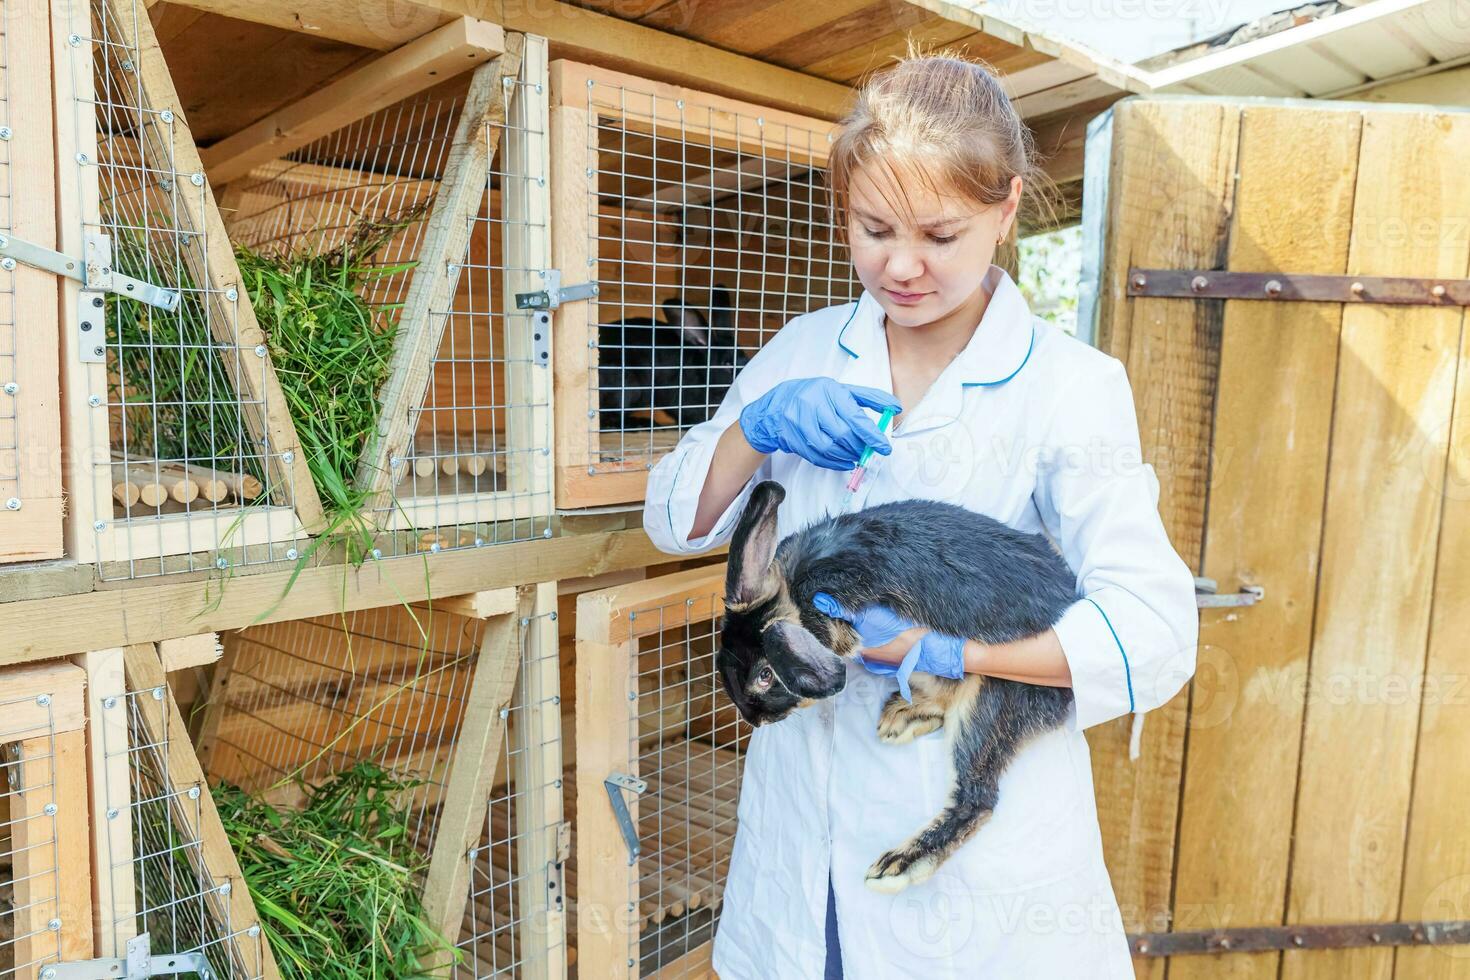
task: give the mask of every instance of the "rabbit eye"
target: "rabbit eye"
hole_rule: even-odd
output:
[[[774,671],[768,664],[760,668],[755,675],[754,682],[757,687],[762,690],[767,689],[775,679]]]

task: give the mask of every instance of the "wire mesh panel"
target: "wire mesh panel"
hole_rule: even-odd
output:
[[[8,257],[0,259],[0,562],[54,559],[62,555],[62,502],[59,406],[57,402],[57,289],[55,275]],[[9,3],[0,8],[0,240],[0,250],[13,238],[52,249],[56,247],[55,190],[48,22],[45,16],[34,16],[24,4]]]
[[[5,776],[0,786],[0,978],[37,978],[44,964],[91,957],[92,931],[87,787],[83,727],[83,671],[65,663],[9,668],[0,672],[0,769]]]
[[[558,323],[559,506],[572,507],[640,499],[651,465],[690,427],[712,416],[747,357],[795,315],[855,298],[859,291],[842,238],[831,222],[824,166],[833,129],[830,123],[572,63],[555,63],[555,179],[558,183],[555,262],[569,282],[592,281],[598,288],[593,301],[564,307]]]
[[[460,899],[463,911],[454,976],[464,978],[516,977],[549,978],[566,976],[567,965],[576,959],[567,942],[567,922],[575,913],[566,896],[566,861],[571,843],[563,817],[563,782],[560,687],[554,585],[537,586],[537,601],[517,621],[519,672],[513,695],[502,711],[509,736],[479,767],[493,776],[488,793],[468,801],[473,805],[489,797],[477,811],[472,848],[468,849],[467,873]]]
[[[697,977],[708,973],[710,943],[718,921],[734,838],[745,737],[735,710],[723,696],[715,665],[724,583],[724,566],[711,566],[586,595],[578,601],[577,704],[578,729],[576,849],[568,889],[577,903],[578,962],[595,977]]]
[[[96,956],[125,956],[130,942],[147,935],[151,954],[189,957],[198,973],[206,966],[215,977],[272,978],[278,975],[237,860],[224,832],[184,723],[168,687],[158,653],[151,644],[89,653],[76,659],[86,673],[87,749],[93,808],[92,833],[96,900]]]
[[[136,576],[281,559],[320,516],[319,502],[262,333],[249,300],[142,0],[95,0],[90,4],[58,4],[53,24],[65,42],[58,45],[59,156],[76,164],[62,179],[61,232],[64,253],[85,258],[88,288],[69,292],[66,301],[67,362],[76,523],[72,548],[80,559],[103,562],[104,575]]]

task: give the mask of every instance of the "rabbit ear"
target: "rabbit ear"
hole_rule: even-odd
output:
[[[716,285],[711,292],[711,313],[710,322],[715,330],[728,330],[732,328],[734,323],[734,304],[730,292],[723,286]]]
[[[663,302],[662,306],[666,322],[670,325],[679,328],[686,343],[706,347],[710,345],[710,332],[703,314],[687,305],[682,297],[673,297]]]
[[[811,633],[798,623],[777,619],[767,627],[762,636],[762,645],[771,666],[780,680],[792,692],[804,698],[825,698],[837,694],[845,687],[846,675],[845,662],[825,646]]]
[[[777,511],[784,497],[784,488],[776,481],[764,481],[754,488],[732,537],[727,568],[726,603],[732,606],[745,606],[775,591],[773,564],[777,541]]]

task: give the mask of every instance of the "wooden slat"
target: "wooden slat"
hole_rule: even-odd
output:
[[[111,642],[140,642],[196,633],[203,629],[226,631],[264,622],[275,622],[423,600],[430,594],[456,594],[515,585],[520,582],[571,578],[658,563],[665,558],[640,529],[572,535],[495,545],[492,550],[462,548],[428,556],[429,576],[419,561],[382,561],[355,570],[338,564],[305,570],[298,575],[290,569],[239,575],[206,593],[197,576],[188,581],[149,582],[126,587],[0,604],[0,632],[8,641],[0,650],[0,665],[46,659]]]
[[[1409,699],[1399,710],[1407,710],[1417,701],[1421,707],[1399,920],[1440,920],[1464,915],[1465,885],[1470,879],[1470,833],[1465,825],[1463,787],[1470,783],[1470,714],[1465,708],[1470,670],[1464,640],[1470,629],[1470,497],[1470,322],[1462,317],[1455,410],[1449,433],[1449,453],[1442,476],[1426,472],[1425,493],[1438,494],[1443,506],[1434,583],[1423,694]],[[1470,951],[1462,947],[1453,951],[1419,947],[1397,951],[1395,978],[1402,980],[1470,980]]]
[[[1148,258],[1160,267],[1217,267],[1226,259],[1223,253],[1235,172],[1238,110],[1232,107],[1125,101],[1115,111],[1111,199],[1114,212],[1106,246],[1103,288],[1127,272],[1118,268]],[[1200,564],[1220,317],[1185,299],[1113,304],[1111,329],[1100,332],[1099,347],[1124,361],[1134,389],[1143,458],[1155,466],[1160,484],[1160,512],[1171,542],[1192,569]],[[1116,894],[1130,931],[1157,931],[1168,927],[1181,770],[1188,703],[1183,694],[1147,715],[1139,760],[1129,760],[1129,717],[1088,730],[1104,849]],[[1157,960],[1139,962],[1140,976],[1163,977],[1163,963]]]
[[[559,879],[552,874],[558,858],[558,837],[563,821],[563,795],[559,783],[563,776],[562,723],[557,628],[553,615],[556,609],[556,583],[541,583],[525,588],[516,626],[523,640],[520,702],[515,725],[511,725],[511,764],[514,789],[518,880],[520,975],[558,977],[565,975],[567,950],[564,906],[566,897],[553,888]]]
[[[127,941],[136,935],[135,911],[138,907],[132,869],[133,851],[128,712],[123,648],[111,648],[78,655],[73,661],[86,672],[86,749],[90,807],[88,825],[92,875],[93,947],[98,957],[124,956]]]
[[[214,663],[219,660],[221,653],[219,637],[217,633],[207,633],[186,637],[166,639],[158,642],[158,652],[166,673],[187,668],[204,666]]]
[[[130,646],[124,655],[128,686],[139,693],[161,688],[163,699],[144,695],[135,697],[133,708],[152,750],[165,755],[165,771],[174,783],[168,789],[181,794],[196,786],[201,790],[197,801],[182,802],[176,797],[170,800],[170,811],[182,841],[199,843],[186,851],[200,864],[197,870],[211,881],[228,881],[231,886],[227,899],[228,919],[217,924],[226,950],[238,943],[242,953],[259,950],[260,962],[255,964],[253,956],[244,956],[243,967],[253,975],[256,969],[264,980],[279,980],[280,974],[269,943],[262,937],[250,939],[244,932],[261,921],[237,859],[222,825],[214,801],[185,726],[168,686],[156,649],[150,644]]]
[[[384,495],[397,483],[413,437],[409,422],[416,407],[423,403],[435,354],[439,351],[447,319],[444,315],[455,292],[459,274],[451,274],[449,266],[463,261],[475,215],[479,213],[488,182],[489,163],[504,121],[509,90],[503,83],[519,73],[524,37],[515,33],[506,37],[505,53],[475,70],[422,241],[421,250],[397,328],[389,378],[380,394],[378,428],[365,447],[356,480],[369,495],[368,511],[389,511]],[[390,465],[392,459],[401,460],[397,470]]]
[[[19,757],[13,768],[16,788],[9,794],[10,869],[13,886],[7,926],[14,940],[10,950],[16,980],[37,980],[42,964],[91,958],[93,945],[90,839],[85,735],[80,729],[35,737],[18,742]],[[51,919],[60,919],[60,931],[50,929]],[[45,813],[47,805],[55,805],[54,816]]]
[[[14,667],[0,671],[0,740],[35,737],[44,732],[63,732],[83,729],[86,722],[86,712],[83,702],[86,678],[82,670],[66,662],[48,662]],[[43,705],[37,701],[39,695],[45,695],[49,702]]]
[[[198,285],[206,286],[221,300],[209,322],[216,341],[237,350],[237,355],[222,359],[241,398],[241,415],[256,445],[268,445],[267,468],[271,480],[288,493],[299,518],[310,529],[320,524],[323,514],[315,486],[270,359],[256,359],[252,349],[266,342],[244,288],[236,289],[238,299],[228,304],[222,298],[227,290],[240,286],[241,274],[207,179],[200,192],[175,195],[188,228],[204,236],[200,247],[183,250]],[[205,173],[199,154],[149,19],[124,15],[113,18],[114,42],[139,51],[138,80],[144,101],[155,111],[171,110],[174,119],[160,139],[144,139],[143,146],[148,165],[161,172]],[[292,455],[289,464],[283,457],[289,451]]]
[[[1411,685],[1423,677],[1442,501],[1432,481],[1444,474],[1463,312],[1457,309],[1351,306],[1344,310],[1309,690],[1324,693],[1307,704],[1289,898],[1288,922],[1385,921],[1398,915],[1417,724],[1416,713],[1393,701],[1390,685]],[[1347,273],[1464,277],[1469,249],[1461,216],[1470,213],[1470,182],[1463,181],[1457,162],[1470,157],[1470,120],[1454,114],[1365,113]],[[1282,980],[1329,974],[1341,980],[1388,976],[1392,950],[1360,949],[1286,954]]]
[[[618,643],[654,627],[641,625],[633,617],[640,616],[657,621],[663,609],[678,605],[678,623],[706,621],[722,614],[725,585],[725,564],[698,567],[658,577],[621,584],[593,593],[603,598],[610,618],[607,633],[610,642]]]
[[[514,695],[518,663],[517,625],[515,615],[500,615],[486,623],[458,739],[452,754],[449,776],[423,891],[424,918],[442,936],[457,937],[470,890],[470,849],[478,845],[483,834],[494,771],[507,725],[501,710],[509,710]]]
[[[0,284],[10,293],[0,323],[0,342],[12,357],[0,357],[0,384],[13,381],[19,386],[14,395],[0,393],[0,562],[49,560],[62,556],[63,504],[58,352],[60,347],[57,276],[20,264],[13,272],[0,273]],[[8,163],[0,172],[8,182],[8,233],[51,249],[57,248],[54,144],[52,133],[51,39],[47,17],[17,4],[6,4],[3,10],[5,44],[11,56],[3,72],[7,124],[13,132],[7,145]],[[9,510],[5,502],[15,497],[21,509]]]
[[[422,603],[413,603],[414,608],[427,612],[446,613],[472,619],[484,619],[514,611],[516,604],[516,590],[508,588],[476,592],[443,598],[433,598]]]
[[[840,14],[827,22],[763,47],[755,53],[761,60],[793,69],[799,69],[837,53],[873,44],[893,31],[910,29],[920,26],[931,18],[930,12],[912,4],[878,0],[863,6],[843,4],[835,12]],[[820,9],[831,10],[830,6],[823,4]]]
[[[680,84],[689,84],[833,119],[841,117],[850,95],[846,86],[581,7],[549,0],[532,5],[487,6],[482,0],[429,0],[387,8],[380,5],[361,6],[349,0],[316,0],[305,7],[296,0],[182,0],[180,5],[213,11],[234,18],[312,34],[378,50],[391,49],[461,15],[490,19],[510,31],[545,35],[561,57],[595,61],[623,70],[655,71],[659,77]]]
[[[469,70],[504,50],[505,33],[498,25],[462,16],[290,104],[279,109],[200,152],[208,176],[219,187],[247,174],[252,168],[278,158],[348,124]]]
[[[607,980],[624,980],[637,974],[629,965],[637,961],[639,919],[635,889],[640,877],[637,861],[631,861],[603,782],[613,772],[636,776],[629,713],[637,693],[633,663],[636,653],[636,640],[615,641],[611,627],[615,618],[615,597],[606,590],[582,595],[577,604],[576,810],[574,819],[577,830],[577,945],[580,970]],[[634,794],[624,793],[633,822],[637,826],[638,808]]]
[[[1202,570],[1226,592],[1250,583],[1266,587],[1269,600],[1247,610],[1207,611],[1202,620],[1180,822],[1173,930],[1280,924],[1284,912],[1292,817],[1326,482],[1328,440],[1342,310],[1340,304],[1230,302],[1225,305],[1208,521]],[[1346,270],[1360,125],[1359,114],[1248,107],[1243,113],[1228,269],[1240,271],[1294,270],[1340,274]],[[1279,953],[1175,958],[1169,980],[1275,980]]]

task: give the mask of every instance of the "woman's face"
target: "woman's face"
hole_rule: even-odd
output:
[[[1023,180],[1014,176],[1009,197],[1001,204],[985,207],[957,195],[948,187],[933,188],[911,169],[895,166],[891,174],[886,168],[859,167],[851,182],[849,197],[848,238],[852,259],[862,285],[883,307],[891,323],[911,328],[963,318],[978,322],[981,280],[990,266],[999,240],[1008,234],[1019,200]]]

